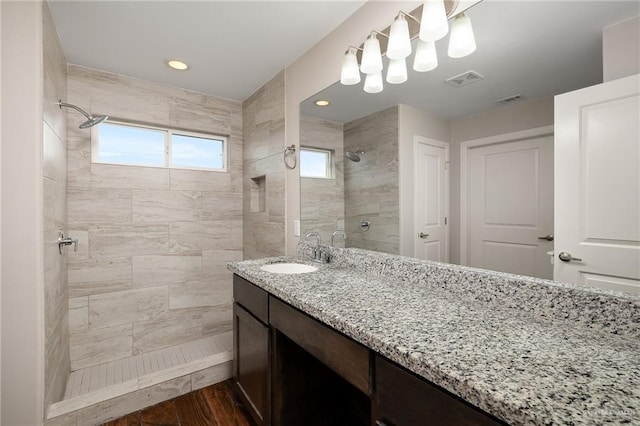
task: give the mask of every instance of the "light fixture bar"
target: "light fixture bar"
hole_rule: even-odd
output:
[[[415,17],[422,16],[423,3],[409,13],[402,11],[398,12],[411,19],[408,20],[410,39],[413,40],[419,36],[420,26],[420,21]],[[478,0],[474,3],[468,2],[466,1],[462,3],[466,7],[462,10],[459,10],[460,0],[445,0],[445,9],[448,19],[452,18],[454,14],[457,14],[467,10],[476,4],[481,2],[483,0]],[[390,30],[391,25],[379,31],[373,30],[372,33],[384,36],[379,38],[378,38],[382,55],[386,55]],[[358,62],[361,63],[362,57],[362,50],[364,46],[364,42],[359,46],[359,50],[357,54]]]

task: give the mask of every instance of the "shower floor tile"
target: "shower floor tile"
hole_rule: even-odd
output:
[[[123,395],[193,373],[200,372],[191,376],[193,390],[210,384],[215,378],[210,378],[205,374],[206,369],[226,363],[230,364],[232,357],[232,332],[222,334],[194,341],[78,370],[71,372],[63,401],[51,405],[48,415],[49,419],[74,411]]]

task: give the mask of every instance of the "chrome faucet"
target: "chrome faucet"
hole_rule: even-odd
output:
[[[333,232],[331,238],[331,244],[332,248],[334,245],[334,240],[335,236],[340,234],[342,235],[344,240],[348,239],[347,238],[346,233],[342,230],[337,230]]]
[[[329,254],[321,248],[320,243],[321,245],[321,238],[318,232],[310,232],[305,235],[305,241],[312,237],[316,237],[316,245],[312,252],[311,259],[317,262],[324,263],[329,263]]]

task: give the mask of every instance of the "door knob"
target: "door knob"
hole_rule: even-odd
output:
[[[546,236],[542,237],[538,237],[538,239],[542,240],[553,241],[554,239],[554,237],[552,235],[548,234]]]
[[[576,261],[581,262],[582,260],[583,259],[573,257],[570,253],[564,252],[560,252],[558,256],[560,260],[564,261],[565,262]]]
[[[418,234],[419,238],[424,239],[426,239],[429,235],[430,234],[426,234],[421,232]]]

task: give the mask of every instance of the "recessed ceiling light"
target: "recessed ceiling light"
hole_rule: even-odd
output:
[[[169,60],[166,62],[168,66],[176,70],[180,70],[181,71],[189,69],[189,67],[186,63],[179,60],[178,60],[172,59],[174,60]]]
[[[331,101],[322,99],[320,100],[315,101],[315,105],[317,106],[324,107],[330,105],[330,102]]]

